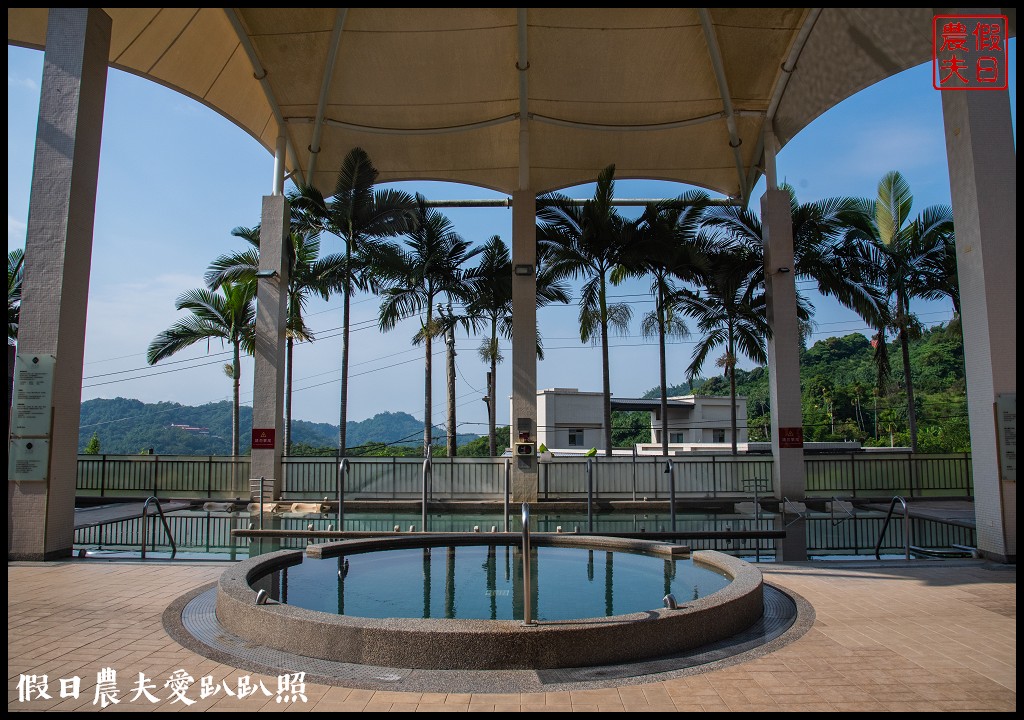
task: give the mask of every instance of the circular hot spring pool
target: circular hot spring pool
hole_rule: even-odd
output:
[[[216,605],[220,624],[250,642],[309,657],[374,666],[441,669],[502,669],[579,667],[662,657],[729,637],[757,622],[763,611],[762,578],[756,567],[736,558],[709,550],[688,554],[667,543],[570,535],[533,535],[530,561],[529,604],[534,625],[523,625],[526,603],[522,552],[516,535],[412,535],[347,541],[309,547],[306,552],[290,550],[252,558],[228,569],[219,582]],[[675,607],[664,601],[671,594]]]

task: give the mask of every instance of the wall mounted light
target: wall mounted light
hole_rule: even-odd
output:
[[[529,276],[533,275],[534,271],[534,266],[530,264],[518,264],[514,266],[514,271],[515,275],[522,276]]]
[[[275,270],[260,270],[255,273],[255,277],[260,278],[275,278],[279,276],[278,272]]]
[[[781,274],[785,274],[790,272],[790,268],[788,267],[778,267],[777,272]]]

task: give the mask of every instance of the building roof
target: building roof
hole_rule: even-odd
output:
[[[628,411],[657,410],[661,407],[661,402],[659,398],[652,399],[640,398],[619,398],[611,397],[611,406],[612,410]],[[692,400],[675,400],[669,399],[667,402],[669,407],[693,407],[694,403]]]
[[[615,163],[616,177],[681,181],[744,199],[762,173],[763,130],[768,117],[781,146],[830,107],[869,85],[932,58],[932,10],[928,8],[387,8],[283,8],[104,8],[112,20],[110,65],[169,86],[213,108],[273,151],[279,133],[288,139],[287,167],[301,183],[309,180],[330,195],[343,157],[355,145],[364,148],[380,171],[379,181],[440,180],[474,184],[507,193],[527,188],[540,192],[591,182],[603,167]],[[8,43],[40,49],[45,45],[48,8],[8,8]],[[1015,11],[1009,8],[1011,31],[1015,34]]]

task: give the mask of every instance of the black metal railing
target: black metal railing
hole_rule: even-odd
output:
[[[655,456],[596,458],[557,458],[539,463],[538,494],[541,499],[587,499],[589,459],[594,499],[667,500],[671,475],[678,498],[724,498],[747,497],[751,480],[768,480],[774,488],[772,459],[763,457],[699,454],[692,457],[670,457],[672,472],[666,474],[666,458]],[[809,497],[972,497],[973,490],[970,454],[926,455],[891,453],[855,453],[806,457],[806,492]],[[170,497],[228,499],[248,497],[249,457],[205,456],[152,456],[80,455],[78,462],[77,494],[84,496],[119,497]],[[422,492],[422,458],[349,458],[345,492],[350,499],[417,499]],[[430,499],[502,499],[506,458],[433,458]],[[283,500],[316,500],[337,495],[338,457],[290,457],[284,459]]]

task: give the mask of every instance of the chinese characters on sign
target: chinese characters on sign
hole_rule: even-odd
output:
[[[275,449],[276,430],[272,428],[252,428],[252,441],[251,445],[252,449]]]
[[[49,461],[49,439],[51,434],[53,381],[56,356],[18,353],[15,365],[16,376],[13,389],[9,451],[8,482],[47,481]]]
[[[933,17],[933,86],[940,90],[1004,90],[1008,88],[1007,16],[998,15],[938,15]]]
[[[253,682],[249,675],[241,676],[233,683],[227,679],[216,683],[211,675],[200,677],[198,697],[190,697],[188,693],[194,690],[195,680],[185,669],[176,669],[161,686],[169,691],[163,699],[169,704],[180,703],[186,707],[215,696],[242,699],[257,695],[268,698],[276,696],[261,679]],[[126,701],[130,703],[143,700],[155,705],[162,700],[153,692],[158,692],[158,686],[140,671],[127,698],[122,696],[117,683],[117,672],[114,668],[106,667],[97,672],[92,704],[102,709]],[[21,674],[17,685],[19,702],[23,703],[35,700],[46,700],[70,698],[77,699],[81,692],[81,677],[59,678],[60,688],[51,690],[48,675]],[[305,672],[280,674],[277,679],[276,702],[280,704],[307,702],[305,691]]]
[[[779,427],[779,448],[803,448],[803,438],[802,427]]]

